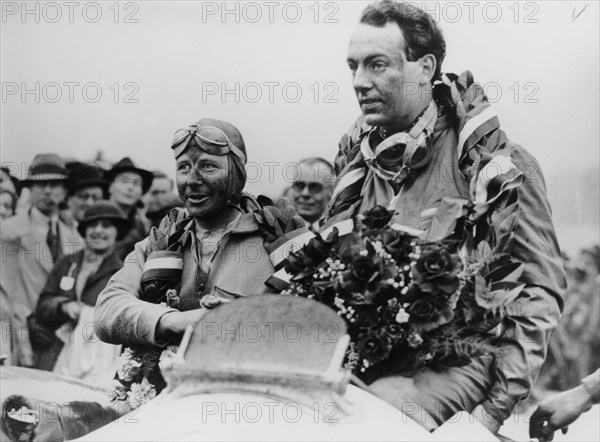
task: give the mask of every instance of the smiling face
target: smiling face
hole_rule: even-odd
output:
[[[413,62],[406,60],[406,43],[400,27],[395,23],[389,23],[382,27],[377,27],[364,24],[359,25],[352,36],[348,50],[347,62],[352,72],[354,89],[367,124],[400,130],[408,126],[428,104],[431,98],[430,92],[427,87],[435,69],[435,59],[430,55]],[[430,65],[433,61],[433,71]]]
[[[189,147],[176,159],[176,182],[179,195],[186,208],[201,226],[208,228],[219,226],[223,227],[230,221],[236,210],[226,204],[228,197],[228,157],[209,154],[196,147]]]
[[[332,189],[335,178],[330,169],[321,163],[317,162],[312,164],[302,163],[299,165],[297,178],[292,185],[291,194],[297,213],[308,222],[312,223],[320,219],[326,208],[332,193]]]
[[[89,222],[85,229],[85,236],[86,246],[92,248],[97,253],[101,253],[107,251],[115,245],[118,233],[117,228],[109,219],[100,219]]]
[[[109,188],[110,200],[115,203],[124,208],[128,208],[133,206],[142,198],[142,185],[143,181],[141,175],[132,171],[125,171],[116,175]]]

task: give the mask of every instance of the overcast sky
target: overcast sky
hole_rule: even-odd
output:
[[[365,2],[155,2],[114,2],[32,3],[8,2],[2,4],[1,55],[2,94],[1,135],[2,163],[28,164],[35,153],[51,152],[88,161],[101,149],[111,162],[127,155],[142,167],[175,173],[169,145],[173,131],[206,116],[232,121],[244,135],[249,155],[251,188],[273,195],[283,189],[287,163],[313,154],[334,159],[339,138],[359,114],[345,60],[348,41]],[[469,2],[423,3],[441,25],[447,41],[447,58],[442,70],[458,73],[468,68],[485,88],[510,138],[524,145],[538,158],[547,176],[576,173],[599,164],[599,7],[597,2]]]

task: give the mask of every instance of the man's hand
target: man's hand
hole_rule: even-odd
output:
[[[541,402],[539,406],[531,417],[529,430],[531,438],[537,438],[541,441],[552,441],[555,430],[562,429],[564,435],[567,431],[567,426],[573,422],[583,413],[589,410],[592,405],[592,399],[590,393],[584,386],[581,385],[572,389],[555,395]]]
[[[200,306],[205,309],[212,309],[217,307],[217,306],[231,302],[230,300],[220,297],[212,295],[204,295],[200,301]]]
[[[181,337],[188,325],[194,325],[199,322],[207,314],[208,310],[202,308],[181,312],[169,312],[161,316],[156,328],[156,340],[160,342],[166,339],[169,340],[176,337]]]
[[[476,406],[471,413],[475,418],[478,421],[493,434],[497,434],[498,431],[502,423],[497,422],[485,409],[481,404]]]
[[[83,307],[81,303],[74,301],[69,302],[61,304],[61,309],[64,315],[68,317],[71,321],[76,322],[78,321]]]

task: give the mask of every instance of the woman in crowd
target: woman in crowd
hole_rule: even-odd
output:
[[[17,201],[20,190],[20,181],[16,178],[12,176],[7,168],[2,167],[0,171],[0,219],[9,218],[15,214]]]
[[[105,385],[110,381],[119,351],[119,347],[100,342],[95,335],[93,324],[93,310],[98,296],[112,275],[122,267],[123,263],[115,249],[116,242],[125,236],[129,229],[129,221],[123,212],[113,203],[101,200],[86,210],[84,217],[79,223],[78,230],[84,239],[85,245],[83,250],[63,257],[56,264],[40,297],[37,308],[37,317],[40,322],[54,330],[61,341],[49,347],[43,357],[45,369],[77,377],[90,382]]]

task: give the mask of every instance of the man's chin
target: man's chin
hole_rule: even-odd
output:
[[[387,121],[385,117],[378,113],[364,113],[363,112],[365,124],[366,123],[371,126],[384,126]]]
[[[206,208],[195,205],[185,205],[192,218],[200,220],[204,220],[213,218],[217,214],[213,212],[215,211],[207,210]]]

